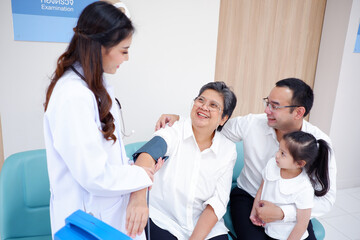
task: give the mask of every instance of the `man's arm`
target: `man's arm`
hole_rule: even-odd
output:
[[[255,207],[257,215],[263,222],[267,223],[279,220],[283,220],[284,218],[284,213],[281,208],[273,203],[264,200],[260,200],[258,206]],[[296,211],[296,209],[294,205],[287,205],[293,207],[295,210]],[[296,217],[296,212],[295,214]]]
[[[252,223],[257,226],[262,226],[264,225],[262,221],[258,216],[256,211],[256,207],[259,206],[260,206],[260,198],[261,196],[264,183],[264,181],[263,180],[260,186],[254,199],[253,206],[249,217]]]
[[[170,127],[171,126],[177,121],[181,118],[180,117],[179,115],[171,114],[162,114],[158,120],[155,127],[155,131],[159,130],[160,129],[165,127],[167,123]]]

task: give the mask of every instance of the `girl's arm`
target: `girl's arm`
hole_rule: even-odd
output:
[[[192,234],[189,239],[190,240],[205,239],[217,222],[218,220],[213,208],[209,205],[208,204],[202,213],[199,218]]]
[[[261,196],[264,183],[264,180],[262,180],[262,182],[259,188],[255,197],[253,205],[250,216],[250,219],[253,224],[257,226],[263,226],[264,224],[262,220],[257,216],[257,212],[256,209],[259,205],[260,198]]]
[[[307,229],[310,220],[311,212],[311,208],[307,209],[297,209],[297,222],[294,228],[290,234],[288,238],[288,240],[297,240],[301,239],[301,238]]]

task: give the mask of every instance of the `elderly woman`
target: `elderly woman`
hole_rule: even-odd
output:
[[[236,160],[236,149],[235,144],[222,135],[221,130],[223,126],[230,117],[236,105],[236,95],[222,82],[212,82],[203,86],[195,99],[189,118],[177,122],[171,127],[167,127],[156,132],[154,138],[146,144],[133,155],[138,165],[149,166],[155,164],[155,160],[164,156],[169,158],[155,176],[154,184],[150,193],[150,233],[152,239],[228,239],[227,230],[222,219],[226,211],[231,185],[233,168]],[[137,195],[139,202],[145,198],[145,190]],[[135,208],[139,206],[128,206]]]

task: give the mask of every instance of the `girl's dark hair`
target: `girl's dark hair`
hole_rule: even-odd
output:
[[[306,163],[305,168],[308,175],[314,187],[316,196],[324,196],[328,192],[330,187],[330,183],[328,169],[328,165],[330,152],[330,148],[327,142],[321,139],[318,140],[311,134],[300,131],[297,131],[284,135],[283,139],[290,153],[295,161],[299,161],[304,160]]]
[[[102,124],[102,132],[105,139],[116,142],[116,138],[114,134],[115,127],[114,123],[114,119],[110,111],[112,105],[112,101],[103,83],[103,72],[101,47],[104,47],[106,51],[113,47],[125,39],[133,34],[134,30],[132,23],[121,10],[108,3],[101,1],[96,1],[85,8],[82,12],[78,20],[77,25],[74,29],[74,34],[66,51],[58,58],[56,70],[51,78],[51,82],[46,93],[46,100],[44,104],[44,108],[46,112],[51,95],[57,82],[70,67],[76,63],[80,64],[84,72],[83,79],[95,96],[99,111],[100,120]]]
[[[227,115],[229,120],[235,108],[237,101],[237,99],[235,95],[231,90],[224,82],[220,81],[215,81],[217,82],[210,82],[203,86],[200,90],[198,96],[200,96],[205,90],[210,89],[214,90],[221,94],[223,97],[224,110],[223,111],[222,117],[223,119]],[[223,126],[218,126],[217,131],[221,131]],[[224,123],[225,124],[228,120]]]

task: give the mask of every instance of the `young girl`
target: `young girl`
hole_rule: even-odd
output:
[[[317,140],[313,135],[300,131],[285,134],[281,141],[279,150],[276,154],[276,157],[271,159],[267,164],[262,174],[263,180],[254,200],[253,207],[250,215],[250,219],[254,225],[265,227],[265,232],[269,237],[277,239],[304,239],[308,237],[307,229],[311,214],[311,209],[313,206],[314,190],[315,188],[315,196],[323,196],[328,192],[330,184],[329,182],[328,169],[329,146],[323,139]],[[297,220],[293,222],[287,222],[277,221],[269,223],[265,225],[256,215],[256,207],[260,205],[260,199],[269,201],[279,206],[293,204],[297,207]],[[315,182],[320,182],[316,186]]]

